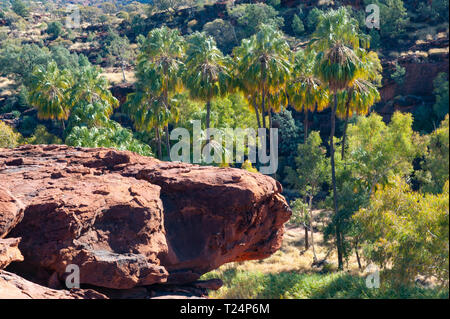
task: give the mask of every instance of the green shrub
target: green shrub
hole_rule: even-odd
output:
[[[63,25],[58,21],[53,21],[55,22],[50,22],[47,27],[46,33],[50,35],[53,38],[51,39],[55,39],[61,36],[63,32]]]
[[[62,144],[62,140],[56,136],[48,132],[45,126],[43,125],[38,125],[35,130],[32,136],[23,141],[27,144],[36,144],[34,145],[41,144]]]
[[[449,112],[449,88],[448,73],[441,72],[443,73],[439,73],[433,82],[434,89],[433,92],[436,97],[436,101],[433,106],[433,110],[435,114],[438,121],[442,121]]]
[[[406,73],[406,72],[405,68],[400,65],[397,62],[395,71],[391,74],[391,78],[398,84],[400,85],[403,84]]]
[[[2,121],[0,121],[0,148],[13,148],[17,146],[18,146],[21,135],[13,130],[11,127]]]
[[[11,0],[12,10],[18,15],[24,18],[28,16],[29,16],[29,9],[25,4],[25,3],[20,0]]]
[[[89,128],[85,126],[75,126],[65,140],[65,144],[72,146],[87,147],[106,147],[115,148],[119,150],[127,150],[132,151],[141,155],[149,156],[153,156],[150,146],[149,146],[134,138],[133,133],[129,130],[124,128],[114,121],[110,121],[108,127],[95,127]]]
[[[448,287],[449,257],[448,243],[449,239],[449,195],[448,180],[440,195],[424,194],[413,191],[405,181],[398,177],[393,177],[387,186],[378,189],[372,196],[369,206],[361,209],[354,216],[355,221],[361,228],[361,245],[367,260],[378,265],[382,269],[389,270],[385,274],[397,286],[413,285],[415,279],[419,275],[436,278],[441,285]]]
[[[304,33],[305,29],[304,25],[302,21],[298,15],[294,15],[294,17],[292,23],[292,28],[294,33],[298,36],[302,35]]]
[[[319,9],[316,7],[314,7],[309,13],[307,17],[306,22],[308,29],[310,32],[314,31],[318,23],[319,19],[319,18],[323,12]]]

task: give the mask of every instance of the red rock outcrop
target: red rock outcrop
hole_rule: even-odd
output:
[[[444,72],[448,73],[449,65],[449,53],[448,49],[449,43],[448,36],[442,35],[433,40],[420,41],[404,50],[408,52],[397,59],[390,60],[386,59],[382,59],[383,69],[383,84],[380,90],[381,100],[376,112],[382,115],[387,122],[395,111],[408,112],[414,112],[419,106],[427,105],[431,108],[435,101],[434,91],[434,81],[440,72]],[[390,76],[395,70],[397,63],[405,69],[405,76],[401,84],[395,82]]]
[[[7,239],[0,239],[0,270],[1,270],[7,267],[11,262],[18,261],[23,261],[23,257],[19,250],[18,245],[20,241],[20,238],[9,238]]]
[[[24,279],[12,273],[5,271],[0,271],[0,299],[107,299],[107,296],[90,289],[83,289],[57,290],[51,289],[34,283]]]
[[[281,185],[270,177],[237,169],[208,167],[179,163],[163,162],[129,152],[106,149],[91,149],[52,145],[32,146],[27,145],[14,149],[0,149],[0,179],[3,190],[0,194],[0,202],[14,203],[6,212],[23,210],[23,219],[9,234],[13,237],[23,237],[19,247],[25,258],[24,262],[18,264],[19,274],[30,275],[39,271],[55,276],[61,281],[66,277],[66,265],[75,264],[80,267],[80,283],[102,287],[120,289],[166,283],[177,284],[193,282],[203,274],[227,262],[266,258],[280,248],[285,223],[290,217],[290,210],[281,194]]]
[[[12,228],[16,226],[20,221],[22,219],[23,215],[24,208],[21,202],[16,198],[6,189],[0,186],[0,238],[4,238]],[[0,170],[2,169],[2,165],[0,165]],[[3,168],[6,166],[3,164]]]

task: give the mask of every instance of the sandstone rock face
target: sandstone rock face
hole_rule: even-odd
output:
[[[19,247],[26,260],[20,264],[24,273],[42,269],[64,281],[67,265],[74,264],[80,268],[80,282],[101,287],[121,289],[165,283],[178,284],[193,282],[203,274],[227,262],[266,258],[280,248],[285,223],[292,213],[281,194],[281,185],[270,177],[237,169],[209,167],[161,161],[129,152],[106,149],[90,149],[51,145],[47,146],[27,146],[11,150],[0,148],[0,177],[2,188],[0,203],[8,202],[7,213],[22,211],[23,219],[10,233],[10,237],[23,237]],[[0,210],[0,221],[5,214]]]
[[[56,290],[41,286],[26,280],[12,273],[4,271],[0,271],[0,299],[107,299],[106,296],[90,289],[82,289],[62,290]]]
[[[15,198],[9,191],[3,188],[0,183],[0,238],[4,238],[9,231],[15,226],[19,223],[23,216],[23,207],[22,203]],[[0,170],[2,167],[0,164]]]
[[[162,204],[160,198],[159,187],[146,182],[127,178],[115,173],[104,175],[93,175],[88,167],[77,166],[61,168],[56,157],[51,161],[46,161],[45,154],[19,157],[4,161],[7,168],[0,173],[10,192],[14,193],[26,206],[23,221],[13,229],[11,235],[24,234],[20,247],[26,258],[24,262],[32,267],[38,266],[57,272],[60,277],[64,277],[67,265],[74,264],[80,267],[81,282],[106,287],[124,289],[136,286],[164,282],[167,278],[167,271],[159,265],[158,254],[167,251],[162,217]]]
[[[280,248],[283,231],[283,224],[290,218],[290,211],[284,199],[280,194],[282,185],[265,175],[248,173],[241,170],[194,166],[186,164],[161,162],[150,168],[126,168],[125,173],[161,186],[161,196],[164,206],[166,236],[169,248],[168,253],[161,256],[162,263],[170,272],[169,283],[182,283],[196,280],[202,274],[218,267],[227,262],[266,258]]]
[[[23,261],[23,257],[19,250],[18,245],[20,241],[20,238],[9,238],[7,239],[0,239],[0,270],[1,270],[7,267],[11,262],[18,261]]]

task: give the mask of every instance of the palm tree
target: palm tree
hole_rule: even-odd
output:
[[[110,125],[112,121],[110,121],[108,114],[110,106],[107,102],[101,101],[97,101],[91,104],[84,101],[79,103],[71,109],[71,113],[68,120],[68,124],[67,128],[69,133],[74,126],[85,126],[89,128],[96,127],[105,127]]]
[[[70,100],[71,108],[79,103],[84,103],[93,104],[97,102],[107,103],[108,106],[105,110],[107,116],[110,116],[113,112],[113,108],[120,106],[118,100],[114,97],[109,89],[109,84],[105,77],[101,76],[98,68],[94,67],[86,67],[74,74],[74,84],[70,92]]]
[[[159,83],[155,81],[151,81],[155,78],[156,69],[153,69],[142,73],[138,73],[135,92],[128,94],[124,107],[128,112],[134,123],[135,128],[140,131],[150,132],[154,128],[158,149],[158,158],[162,160],[161,134],[160,129],[166,125],[170,117],[170,111],[166,108],[161,100],[163,96],[154,94],[154,92],[159,90]]]
[[[269,128],[272,128],[272,112],[278,113],[282,110],[283,106],[287,106],[288,102],[287,94],[285,89],[284,86],[279,85],[281,86],[275,86],[271,88],[268,92],[267,97],[267,106],[269,118]]]
[[[296,110],[304,112],[304,141],[305,143],[308,136],[308,127],[309,123],[308,118],[308,112],[321,111],[329,105],[329,94],[327,89],[323,85],[315,73],[316,53],[314,50],[305,51],[301,50],[295,54],[293,66],[293,76],[287,87],[287,91],[289,95],[291,103]]]
[[[282,32],[277,30],[270,26],[264,25],[260,27],[260,31],[249,39],[244,39],[239,47],[235,49],[234,54],[238,67],[238,77],[243,81],[247,82],[246,87],[251,90],[256,90],[260,97],[263,127],[267,129],[266,120],[266,115],[269,110],[266,105],[268,96],[271,92],[283,90],[284,86],[287,82],[290,75],[291,66],[290,59],[290,48],[283,36]]]
[[[381,75],[382,67],[380,61],[375,51],[368,52],[363,49],[359,49],[358,52],[362,63],[361,74],[359,78],[354,81],[351,87],[341,93],[336,113],[339,118],[345,118],[345,123],[342,141],[341,158],[345,159],[346,132],[347,130],[349,117],[353,116],[353,114],[362,115],[368,114],[369,110],[372,105],[380,100],[380,95],[376,86],[381,86]]]
[[[71,107],[68,102],[67,93],[71,84],[70,75],[67,71],[60,71],[56,63],[52,61],[45,68],[41,66],[36,67],[33,72],[30,87],[30,103],[37,108],[39,118],[46,119],[56,119],[61,121],[63,129],[64,131],[64,121],[68,119]]]
[[[258,128],[262,127],[261,121],[259,108],[258,95],[257,91],[252,90],[248,89],[248,90],[243,91],[246,99],[250,108],[255,112]]]
[[[160,84],[157,92],[152,93],[156,95],[162,95],[160,101],[165,109],[170,112],[171,108],[169,95],[180,91],[182,84],[180,80],[180,72],[182,70],[185,46],[184,39],[180,34],[178,30],[172,30],[166,27],[151,30],[141,50],[142,51],[138,58],[138,69],[145,70],[151,69],[155,72],[150,73],[155,76],[151,81],[156,81]],[[168,155],[170,151],[170,144],[168,122],[165,126],[166,144]]]
[[[313,48],[318,50],[318,62],[316,66],[316,71],[323,83],[327,84],[330,91],[334,97],[334,101],[331,105],[331,116],[330,151],[332,175],[333,199],[333,203],[335,215],[335,231],[338,255],[338,265],[339,269],[343,269],[343,240],[340,228],[340,222],[338,214],[338,203],[336,185],[334,137],[335,131],[335,122],[336,112],[338,105],[338,94],[352,86],[353,82],[360,76],[361,70],[361,61],[354,50],[358,50],[361,45],[367,45],[366,38],[359,33],[358,24],[356,20],[352,18],[345,8],[342,7],[337,10],[330,10],[321,16],[316,30],[313,35]]]
[[[203,33],[196,32],[188,38],[187,45],[184,78],[185,85],[189,90],[190,97],[195,100],[206,102],[206,127],[207,131],[210,125],[211,101],[217,97],[225,95],[230,90],[233,78],[231,73],[232,67],[232,61],[228,56],[224,56],[222,52],[218,49],[213,38]]]
[[[258,99],[259,97],[258,86],[251,82],[241,76],[240,71],[242,68],[240,64],[241,58],[250,51],[250,41],[242,41],[241,46],[235,48],[233,53],[234,57],[234,63],[236,67],[234,69],[233,80],[233,86],[237,89],[242,92],[247,101],[250,108],[255,112],[258,128],[262,128],[260,110],[260,103]]]

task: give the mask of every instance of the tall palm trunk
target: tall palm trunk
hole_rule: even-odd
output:
[[[350,108],[349,104],[349,100],[348,99],[346,106],[346,110],[345,123],[342,142],[341,157],[343,161],[345,158],[345,152],[346,136],[346,132],[348,127],[349,113]]]
[[[305,144],[308,136],[308,131],[309,121],[308,117],[309,113],[308,114],[308,109],[305,109],[304,114],[304,142]]]
[[[169,161],[170,159],[170,138],[169,133],[168,124],[164,127],[166,139],[165,144],[166,142],[167,154]]]
[[[263,84],[262,91],[262,102],[261,104],[262,114],[263,128],[267,129],[266,120],[266,116],[265,99],[265,88]]]
[[[162,159],[162,155],[161,140],[158,124],[157,126],[156,124],[155,128],[156,136],[158,147],[158,158],[161,159]]]
[[[265,107],[266,101],[265,102],[266,94],[266,86],[265,88],[266,82],[266,62],[264,61],[262,61],[262,85],[262,101],[261,105],[263,121],[263,126],[265,130],[267,128],[266,121],[266,105]]]
[[[206,115],[206,125],[207,143],[211,142],[210,141],[209,132],[210,124],[210,120],[211,106],[211,102],[209,99],[206,103],[207,114]]]
[[[259,128],[261,128],[261,123],[260,116],[257,104],[255,103],[253,103],[253,106],[255,111],[258,127]]]
[[[331,164],[332,174],[333,199],[334,212],[335,214],[335,230],[336,240],[338,259],[338,266],[339,270],[343,270],[343,257],[341,236],[339,215],[338,214],[338,205],[337,196],[336,181],[335,160],[334,156],[335,151],[334,146],[335,122],[335,115],[338,101],[337,96],[335,92],[334,97],[334,104],[332,105],[331,116],[330,148]]]
[[[263,122],[262,120],[263,124],[263,128],[265,129],[267,128],[266,119],[266,113],[264,109],[262,110],[262,114]]]
[[[273,127],[272,122],[272,110],[270,107],[268,111],[269,115],[269,128],[272,128]]]
[[[167,156],[170,160],[170,139],[169,132],[168,123],[167,123],[164,128],[166,137],[166,142],[165,140],[167,151]],[[168,92],[166,88],[164,91],[164,102],[166,106],[170,113],[170,106],[168,100]]]

